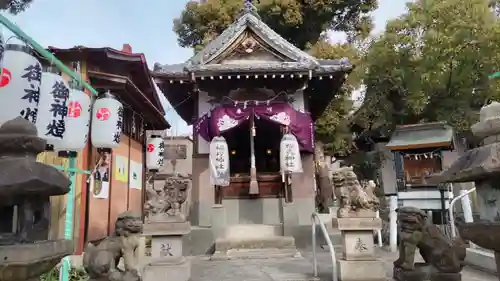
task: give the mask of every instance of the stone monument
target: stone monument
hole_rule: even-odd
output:
[[[87,244],[83,257],[83,266],[89,276],[89,281],[141,281],[139,266],[139,257],[138,255],[140,234],[142,229],[142,220],[141,215],[130,211],[119,214],[115,224],[115,233],[105,239]],[[123,258],[123,268],[117,267],[120,262]]]
[[[38,137],[36,127],[25,119],[19,117],[3,124],[0,128],[0,208],[1,212],[0,231],[0,281],[11,281],[38,280],[40,275],[50,270],[64,257],[73,252],[73,242],[69,240],[62,240],[48,241],[48,236],[50,216],[50,197],[65,194],[69,191],[70,182],[65,175],[49,165],[36,162],[36,155],[44,151],[46,145],[46,141]]]
[[[461,271],[464,265],[464,261],[466,253],[466,245],[460,238],[452,241],[435,225],[429,222],[427,218],[427,213],[415,207],[403,207],[398,210],[398,221],[400,225],[399,238],[400,238],[399,249],[399,257],[394,263],[394,278],[399,281],[461,281]],[[417,248],[426,263],[415,263],[414,259]]]
[[[343,256],[338,262],[338,277],[340,281],[365,281],[367,280],[378,281],[386,280],[386,273],[384,268],[383,261],[377,259],[375,253],[373,234],[375,229],[381,229],[381,220],[375,216],[379,205],[378,198],[373,194],[372,185],[367,185],[365,189],[360,184],[355,173],[353,171],[352,167],[344,167],[337,170],[333,171],[333,179],[335,194],[339,201],[340,205],[337,214],[337,218],[333,218],[333,227],[340,229],[342,236]]]
[[[153,185],[148,185],[147,190],[147,200],[145,204],[146,219],[143,234],[151,237],[151,261],[144,267],[144,281],[151,281],[161,280],[167,277],[173,280],[180,281],[186,281],[190,279],[191,271],[191,266],[190,261],[183,256],[183,235],[189,234],[191,229],[190,224],[186,219],[185,215],[180,212],[181,206],[187,199],[187,191],[189,184],[188,177],[177,175],[167,178],[163,187],[158,188]]]

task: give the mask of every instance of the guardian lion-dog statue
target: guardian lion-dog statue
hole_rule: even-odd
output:
[[[363,186],[359,183],[357,176],[354,172],[352,167],[344,167],[333,171],[333,181],[335,196],[340,200],[340,206],[337,215],[339,218],[346,217],[350,217],[363,216],[361,211],[367,211],[374,214],[378,209],[380,203],[374,192],[374,183],[372,182]]]
[[[448,276],[459,274],[464,266],[464,261],[466,253],[465,243],[459,238],[452,241],[435,225],[429,222],[426,213],[418,208],[410,207],[403,207],[397,210],[400,229],[399,236],[400,241],[399,248],[399,257],[394,263],[395,271],[397,269],[403,272],[414,271],[416,270],[414,258],[416,250],[418,249],[426,265],[430,265],[435,268],[436,273],[431,273],[430,281]]]
[[[94,244],[90,242],[86,248],[83,257],[83,266],[89,277],[89,281],[141,281],[138,268],[138,259],[139,237],[142,230],[142,224],[141,215],[128,211],[119,215],[116,221],[114,234]],[[124,270],[118,267],[119,262],[123,258]]]

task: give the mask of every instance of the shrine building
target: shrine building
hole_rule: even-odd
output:
[[[189,254],[205,254],[216,240],[215,248],[218,252],[217,243],[235,238],[266,239],[292,238],[297,246],[302,247],[311,241],[311,214],[315,211],[314,154],[314,122],[323,112],[343,83],[353,67],[345,57],[334,60],[318,59],[299,49],[283,38],[262,21],[253,5],[246,3],[240,17],[216,38],[183,64],[167,65],[155,64],[153,75],[156,82],[176,111],[188,124],[192,124],[194,142],[192,168],[192,184],[189,217],[193,230],[191,234]],[[292,134],[296,139],[301,152],[287,158],[301,161],[302,172],[284,174],[280,157],[280,145],[284,134]],[[224,170],[225,161],[218,162],[214,149],[219,148],[211,140],[221,137],[227,145],[229,176],[228,184],[214,185],[214,178],[220,169]]]

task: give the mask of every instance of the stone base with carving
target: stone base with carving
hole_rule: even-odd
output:
[[[415,263],[415,270],[406,271],[398,267],[393,267],[393,278],[398,281],[428,281],[426,280],[433,281],[461,281],[461,273],[446,273],[438,272],[437,270],[433,269],[431,265],[429,265],[422,263]]]
[[[153,259],[145,266],[143,277],[143,281],[150,281],[165,280],[186,281],[190,279],[191,275],[191,264],[190,260],[184,257],[163,257],[165,258]]]
[[[371,213],[366,213],[364,217],[357,216],[351,217],[333,218],[333,227],[340,229],[342,236],[342,240],[343,254],[342,259],[338,261],[338,276],[340,281],[379,281],[386,280],[386,273],[383,265],[383,261],[377,260],[375,252],[375,247],[373,239],[373,231],[377,229],[381,228],[381,220]]]
[[[144,235],[151,236],[151,260],[144,268],[143,281],[154,281],[164,279],[165,277],[177,281],[185,281],[189,280],[191,273],[191,262],[183,256],[183,252],[182,241],[183,235],[189,234],[191,230],[190,223],[180,218],[170,217],[163,220],[150,222],[144,225]]]

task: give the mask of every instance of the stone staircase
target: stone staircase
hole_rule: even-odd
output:
[[[282,231],[280,226],[256,224],[248,224],[244,225],[236,225],[228,227],[223,238],[219,238],[215,240],[215,251],[210,260],[254,259],[281,258],[300,258],[301,254],[297,249],[295,242],[295,238],[290,236],[282,236]],[[326,218],[325,224],[337,256],[342,251],[341,240],[341,235],[339,231],[332,228],[331,218],[328,224]],[[321,247],[325,251],[329,251],[326,241],[323,236],[321,230],[318,225],[316,233],[317,235],[317,247]]]
[[[290,257],[302,257],[296,247],[294,237],[284,236],[281,235],[281,230],[279,226],[256,224],[241,225],[235,225],[227,228],[224,238],[218,238],[215,242],[215,251],[211,258],[213,260],[249,259],[283,258]]]

